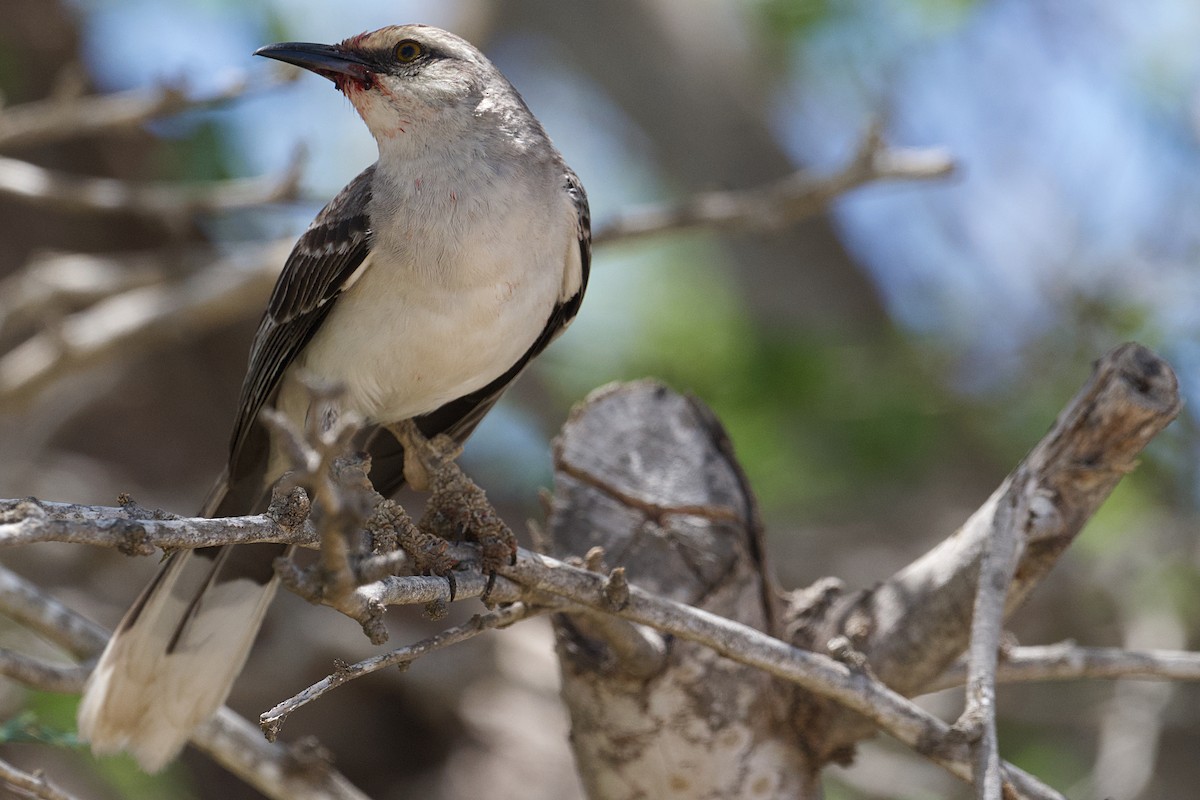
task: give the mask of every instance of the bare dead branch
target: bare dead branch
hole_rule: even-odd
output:
[[[308,748],[266,742],[256,727],[227,708],[221,708],[216,715],[195,732],[191,742],[224,767],[269,797],[279,800],[369,800],[329,765],[328,759]],[[37,587],[0,566],[0,612],[81,657],[90,658],[99,655],[109,635],[107,631],[41,592]],[[72,672],[65,669],[60,673],[61,691],[77,692],[83,689],[85,667]]]
[[[152,555],[159,549],[190,549],[225,544],[241,544],[259,542],[278,542],[310,547],[317,545],[317,537],[312,525],[297,510],[297,506],[308,506],[302,495],[291,495],[283,505],[278,505],[259,515],[218,519],[174,517],[162,512],[148,511],[131,504],[116,507],[80,505],[42,501],[34,499],[0,500],[0,547],[46,542],[60,542],[117,548],[127,555]]]
[[[99,301],[116,294],[163,281],[165,277],[161,260],[145,254],[129,254],[122,258],[79,253],[44,254],[32,259],[25,267],[0,281],[0,343],[21,324],[34,325],[56,317],[76,308]]]
[[[47,169],[19,159],[0,157],[0,193],[36,206],[86,213],[127,213],[180,223],[198,214],[232,210],[290,199],[295,196],[304,160],[303,151],[297,150],[283,174],[272,176],[230,180],[192,186],[178,183],[138,184],[110,178],[83,177]]]
[[[42,592],[41,588],[0,565],[0,612],[19,624],[63,648],[77,658],[90,659],[98,656],[107,642],[109,632]]]
[[[502,575],[524,586],[557,595],[573,603],[649,626],[689,641],[698,642],[735,661],[758,668],[791,683],[830,698],[869,719],[881,729],[962,779],[971,782],[973,774],[970,749],[951,727],[892,690],[869,674],[823,655],[791,646],[745,625],[630,587],[627,603],[614,609],[606,589],[607,577],[570,566],[550,558],[523,550],[515,565],[499,568]],[[1004,778],[1018,793],[1018,797],[1063,799],[1061,795],[1010,764],[1004,764]]]
[[[0,409],[18,408],[55,380],[67,374],[99,366],[122,356],[161,347],[176,337],[187,337],[258,311],[293,243],[283,241],[257,248],[248,248],[240,257],[221,260],[177,282],[131,289],[69,316],[53,329],[41,332],[0,357]]]
[[[1158,681],[1200,681],[1200,653],[1187,651],[1157,650],[1129,650],[1118,648],[1080,646],[1070,640],[1051,645],[1015,647],[1004,651],[996,669],[996,680],[1001,683],[1037,682],[1088,679],[1136,679]],[[963,686],[966,674],[965,662],[960,661],[927,687],[930,692]]]
[[[408,646],[349,665],[339,663],[334,673],[284,701],[260,716],[260,726],[268,741],[275,741],[281,727],[291,713],[347,682],[388,667],[397,666],[404,667],[422,656],[468,640],[485,631],[505,627],[543,613],[547,610],[518,602],[490,612],[475,615],[467,622],[447,629],[435,635]]]
[[[833,175],[818,176],[803,170],[768,185],[737,191],[716,191],[699,194],[678,203],[640,208],[621,213],[596,230],[593,237],[596,244],[633,240],[659,234],[697,228],[767,230],[777,229],[822,211],[838,196],[869,183],[891,180],[927,180],[948,176],[955,169],[954,161],[946,151],[936,148],[894,148],[883,142],[881,126],[877,123],[869,127],[851,161]]]
[[[148,89],[144,88],[103,95],[64,98],[58,97],[7,107],[0,110],[0,150],[10,150],[32,144],[42,145],[124,128],[135,128],[149,121],[186,111],[201,109],[223,104],[248,94],[271,90],[294,80],[297,74],[293,72],[252,84],[242,75],[235,76],[214,91],[203,93],[191,93],[183,85],[166,83]]]
[[[80,665],[51,662],[5,649],[0,648],[0,674],[22,684],[42,691],[70,693],[79,691],[91,670],[93,665],[89,663]]]
[[[1133,469],[1138,452],[1177,415],[1180,408],[1178,383],[1169,365],[1144,347],[1127,343],[1099,359],[1090,378],[1016,472],[1030,475],[1025,501],[1031,514],[1024,549],[1006,598],[1005,615],[1011,614],[1042,579],[1121,478]],[[1007,480],[958,532],[874,589],[845,596],[825,618],[827,624],[813,635],[813,645],[819,647],[839,635],[847,635],[883,681],[907,696],[921,693],[966,647],[981,558],[1001,499],[1008,493],[1012,480]],[[847,716],[843,735],[848,742],[870,734],[870,726]]]
[[[40,772],[28,773],[18,769],[6,761],[0,760],[0,785],[6,786],[16,797],[35,798],[42,800],[74,800],[73,796],[62,791],[49,782]]]
[[[273,800],[371,800],[334,768],[327,753],[310,740],[292,745],[266,741],[257,727],[226,707],[222,707],[213,718],[199,727],[192,736],[191,743],[211,757],[224,768]]]
[[[999,502],[991,530],[983,547],[967,656],[968,668],[965,709],[954,727],[975,745],[975,792],[978,800],[1001,800],[1002,788],[1001,763],[996,725],[995,674],[1004,626],[1005,599],[1024,546],[1026,532],[1030,524],[1028,498],[1031,493],[1028,474],[1020,467],[1011,480],[1009,490]]]

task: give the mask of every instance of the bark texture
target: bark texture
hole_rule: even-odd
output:
[[[656,383],[646,381],[597,390],[573,413],[556,445],[556,489],[549,531],[554,552],[565,556],[603,547],[605,568],[620,568],[610,581],[615,603],[619,603],[622,578],[651,591],[773,633],[775,617],[754,500],[732,455],[727,436],[707,408]],[[722,658],[703,646],[664,639],[652,631],[625,622],[581,613],[557,616],[556,628],[566,701],[572,718],[572,742],[586,791],[593,800],[654,797],[721,798],[818,797],[813,771],[788,726],[789,693],[766,674]],[[589,565],[600,567],[594,551]]]

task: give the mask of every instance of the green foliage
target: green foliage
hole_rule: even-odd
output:
[[[907,367],[908,360],[868,349],[815,340],[802,329],[752,322],[730,277],[686,248],[659,265],[657,277],[635,301],[643,304],[643,340],[627,367],[632,375],[656,374],[679,390],[692,392],[714,407],[731,434],[738,453],[762,501],[768,506],[815,509],[860,495],[865,481],[899,477],[930,462],[945,426],[930,396],[930,384]]]

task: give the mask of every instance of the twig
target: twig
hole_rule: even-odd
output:
[[[956,166],[947,151],[936,148],[892,148],[883,141],[881,126],[877,123],[869,128],[851,161],[835,174],[817,177],[803,170],[773,183],[740,191],[715,191],[696,195],[676,204],[641,208],[622,213],[596,230],[593,239],[595,244],[632,240],[658,234],[694,228],[772,230],[822,211],[837,196],[866,184],[886,180],[915,180],[939,178],[951,174]]]
[[[288,746],[266,741],[257,727],[228,708],[223,706],[213,718],[199,727],[193,734],[191,742],[227,770],[274,800],[371,800],[333,767],[327,753],[310,741]]]
[[[277,542],[312,547],[318,542],[312,525],[297,513],[297,504],[305,504],[302,496],[293,496],[281,506],[274,506],[262,515],[213,519],[203,518],[174,518],[161,512],[149,512],[132,505],[116,507],[79,505],[41,501],[32,498],[19,500],[0,500],[0,547],[46,542],[60,542],[117,548],[127,555],[152,555],[159,549],[190,549],[217,545],[262,542]]]
[[[47,169],[19,159],[0,157],[0,193],[39,206],[78,212],[127,213],[179,222],[201,213],[225,211],[285,200],[295,196],[304,160],[303,150],[297,150],[285,171],[277,176],[231,180],[192,186],[176,183],[156,185],[138,184],[110,178],[83,177]]]
[[[1200,681],[1200,652],[1162,650],[1129,650],[1118,648],[1084,647],[1070,641],[1050,645],[1014,647],[1004,651],[996,670],[996,680],[1000,683],[1011,683],[1090,679],[1128,679],[1182,681]],[[964,685],[966,673],[965,662],[959,661],[928,687],[930,693]]]
[[[5,649],[0,648],[0,674],[17,682],[42,691],[66,693],[78,692],[82,687],[93,665],[90,663],[78,665],[73,664],[53,663]]]
[[[34,631],[48,640],[62,647],[77,658],[88,659],[98,656],[108,640],[108,631],[43,593],[40,588],[0,565],[0,612],[22,626]]]
[[[1001,764],[996,726],[995,673],[1003,631],[1007,592],[1023,549],[1028,518],[1028,497],[1033,493],[1027,468],[1021,465],[1009,483],[1010,489],[1000,501],[984,548],[977,585],[968,653],[968,671],[965,709],[954,727],[975,745],[975,789],[978,800],[1001,800],[1002,788]]]
[[[474,615],[468,622],[447,629],[433,636],[383,655],[372,657],[351,665],[339,664],[335,672],[271,709],[260,716],[260,726],[268,741],[275,741],[283,723],[292,712],[349,681],[391,666],[405,667],[423,655],[463,642],[485,631],[504,627],[545,612],[546,608],[535,607],[522,603],[516,603],[486,613]]]
[[[35,257],[21,269],[0,281],[0,342],[21,324],[34,325],[87,304],[94,303],[116,294],[165,280],[162,260],[145,254],[128,254],[122,258],[80,253],[61,253]]]
[[[74,800],[73,796],[66,793],[51,784],[40,772],[28,773],[22,771],[5,761],[0,760],[0,782],[9,787],[17,797],[39,798],[41,800]]]
[[[270,289],[291,246],[290,240],[256,248],[237,258],[222,259],[178,282],[138,288],[112,297],[62,320],[54,329],[41,332],[0,357],[0,410],[18,407],[32,399],[38,392],[63,375],[99,366],[118,357],[163,346],[176,338],[189,336],[239,318],[261,308],[262,300]]]
[[[3,108],[0,112],[0,149],[9,150],[31,144],[44,145],[48,143],[88,136],[117,129],[137,127],[151,120],[187,111],[219,105],[250,93],[271,90],[292,81],[300,73],[293,73],[251,84],[241,75],[236,76],[214,91],[202,94],[190,93],[182,84],[163,84],[156,87],[88,97],[54,98]]]
[[[1079,787],[1073,787],[1075,796],[1092,797],[1135,798],[1143,795],[1155,775],[1163,729],[1171,709],[1172,696],[1178,693],[1173,683],[1137,683],[1123,680],[1116,683],[1111,696],[1103,706],[1092,773]],[[1136,609],[1124,619],[1124,645],[1134,647],[1151,642],[1164,642],[1176,646],[1182,645],[1188,636],[1185,626],[1170,608]]]

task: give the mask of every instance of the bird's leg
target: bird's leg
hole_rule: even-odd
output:
[[[450,601],[454,601],[456,586],[453,571],[459,561],[448,553],[449,545],[445,539],[421,530],[399,504],[389,499],[381,498],[372,515],[367,521],[366,529],[372,536],[376,556],[398,549],[403,551],[412,561],[412,569],[415,574],[432,575],[446,578],[450,588]]]
[[[493,582],[498,567],[515,562],[517,545],[515,536],[488,502],[485,492],[462,471],[454,460],[462,448],[444,434],[427,441],[412,421],[391,427],[405,448],[405,475],[412,484],[414,476],[422,481],[431,493],[419,528],[448,539],[465,536],[480,545],[481,568]]]

